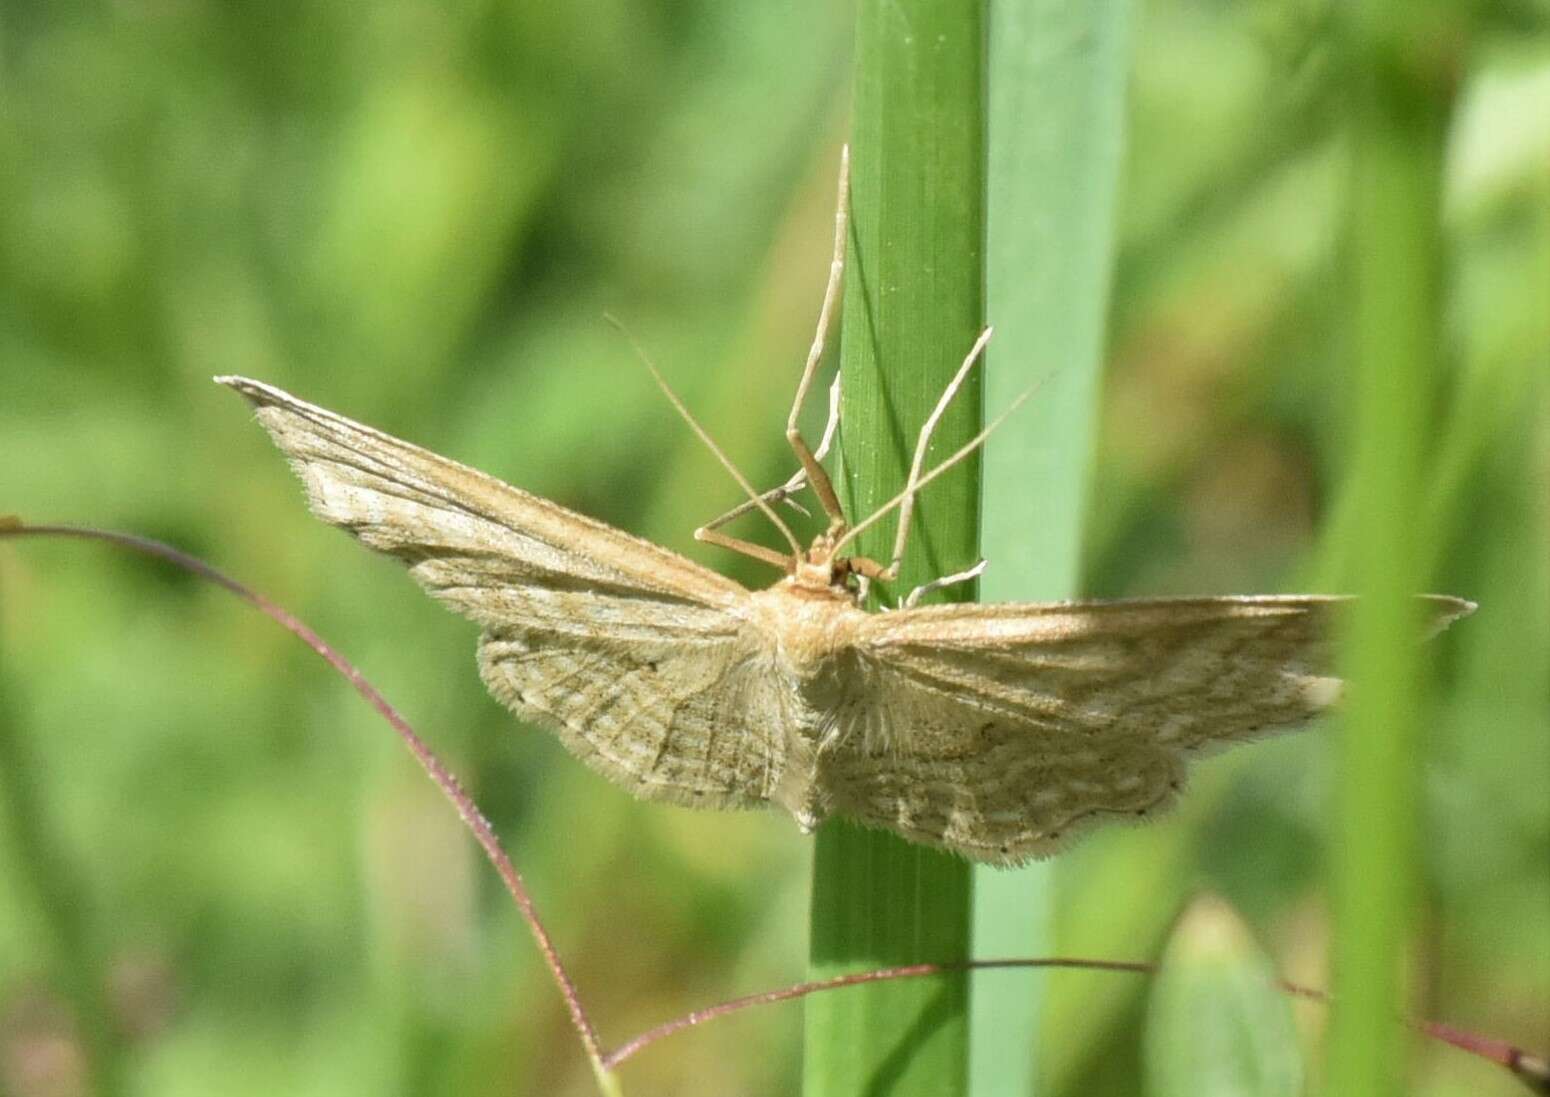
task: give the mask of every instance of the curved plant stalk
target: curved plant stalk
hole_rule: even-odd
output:
[[[102,541],[163,559],[223,588],[285,628],[326,661],[391,726],[418,763],[453,806],[497,872],[533,936],[545,964],[558,987],[604,1097],[619,1095],[617,1080],[605,1066],[597,1033],[518,870],[505,852],[493,830],[466,791],[412,727],[355,666],[294,615],[204,561],[164,543],[131,534],[82,527],[24,524],[13,518],[0,519],[0,536],[54,536]]]

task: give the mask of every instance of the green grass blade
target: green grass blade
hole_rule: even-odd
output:
[[[22,690],[0,663],[0,862],[11,896],[28,905],[42,945],[31,959],[60,991],[80,1043],[82,1074],[95,1095],[110,1097],[125,1093],[125,1050],[102,974],[106,962],[91,917],[91,881],[84,876],[41,791],[44,785],[36,751],[14,715]]]
[[[1412,931],[1418,884],[1416,820],[1426,706],[1416,593],[1423,583],[1426,553],[1418,530],[1423,504],[1425,439],[1440,357],[1441,176],[1452,89],[1445,67],[1433,67],[1426,31],[1451,30],[1440,23],[1440,6],[1352,5],[1342,26],[1352,79],[1353,162],[1348,249],[1351,279],[1347,311],[1356,414],[1354,570],[1361,600],[1348,639],[1346,666],[1353,685],[1340,748],[1340,777],[1333,851],[1334,997],[1328,1055],[1328,1092],[1379,1096],[1402,1093],[1408,1036],[1396,1020],[1406,1011],[1402,969]]]
[[[1115,249],[1116,199],[1123,151],[1131,0],[1109,0],[1077,5],[1040,0],[992,5],[990,68],[988,298],[996,335],[987,386],[987,406],[1002,408],[1032,384],[1041,386],[1033,401],[1003,427],[985,451],[983,547],[990,566],[981,588],[987,602],[1072,598],[1079,593],[1083,519],[1094,440],[1108,300]],[[1034,1091],[1038,987],[1025,977],[977,979],[972,998],[971,1076],[976,1097],[1021,1097]],[[975,954],[983,957],[1047,952],[1053,866],[1040,865],[1013,871],[984,868],[976,870]],[[1073,40],[1089,44],[1083,51],[1060,48]]]
[[[984,209],[983,6],[956,0],[862,0],[858,21],[852,189],[852,232],[844,312],[841,492],[851,515],[859,519],[903,485],[916,434],[982,324]],[[970,869],[966,862],[842,823],[829,823],[817,835],[812,901],[811,950],[813,977],[916,960],[947,960],[967,956],[970,913]],[[807,1095],[953,1095],[965,1091],[967,978],[958,976],[872,986],[812,997],[806,1008],[804,1079]],[[970,459],[932,485],[921,500],[904,573],[889,596],[973,563],[978,553],[979,461]],[[980,422],[981,391],[976,376],[942,419],[933,452],[944,456],[972,437]],[[883,523],[856,546],[858,552],[886,560],[891,552],[892,523]],[[946,594],[965,598],[970,589],[959,585]]]

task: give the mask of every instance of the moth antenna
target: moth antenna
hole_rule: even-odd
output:
[[[992,432],[997,429],[1034,394],[1039,386],[1035,385],[1026,390],[1013,401],[1011,405],[962,447],[876,510],[868,518],[846,532],[831,549],[831,554],[838,555],[842,548],[893,510],[980,447]]]
[[[941,417],[958,392],[972,367],[981,360],[984,351],[993,333],[993,327],[987,326],[973,344],[956,373],[943,391],[937,403],[920,431],[905,490],[905,498],[901,507],[896,539],[888,568],[891,578],[896,577],[906,548],[921,473],[931,438]]]
[[[673,390],[637,340],[621,321],[606,313],[604,318],[616,327],[629,343],[658,386],[678,413],[728,472],[751,501],[776,527],[791,547],[793,562],[802,558],[803,549],[792,531],[700,424]],[[702,530],[696,530],[696,538],[701,539]]]

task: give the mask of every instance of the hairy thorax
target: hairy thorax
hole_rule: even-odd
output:
[[[822,589],[790,577],[752,596],[754,623],[771,637],[777,679],[782,683],[786,725],[785,757],[774,798],[790,810],[804,830],[812,830],[828,814],[833,797],[825,779],[825,757],[837,744],[849,722],[844,718],[854,702],[852,695],[859,681],[855,635],[867,616],[849,592],[831,587]]]

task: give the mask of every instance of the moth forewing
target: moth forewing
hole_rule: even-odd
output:
[[[267,383],[226,375],[215,379],[241,393],[255,407],[258,419],[305,483],[310,507],[320,519],[347,530],[370,547],[403,559],[430,592],[477,621],[502,623],[510,589],[588,587],[620,598],[677,601],[732,608],[748,595],[742,586],[669,550],[511,486],[494,477],[294,397]]]
[[[242,393],[303,480],[313,512],[374,548],[401,559],[427,591],[485,627],[479,650],[480,672],[493,693],[517,714],[556,732],[569,750],[598,771],[644,797],[723,807],[758,805],[776,782],[784,750],[750,704],[762,687],[737,671],[761,641],[748,625],[748,592],[741,586],[674,553],[258,382],[228,376],[217,379]]]

